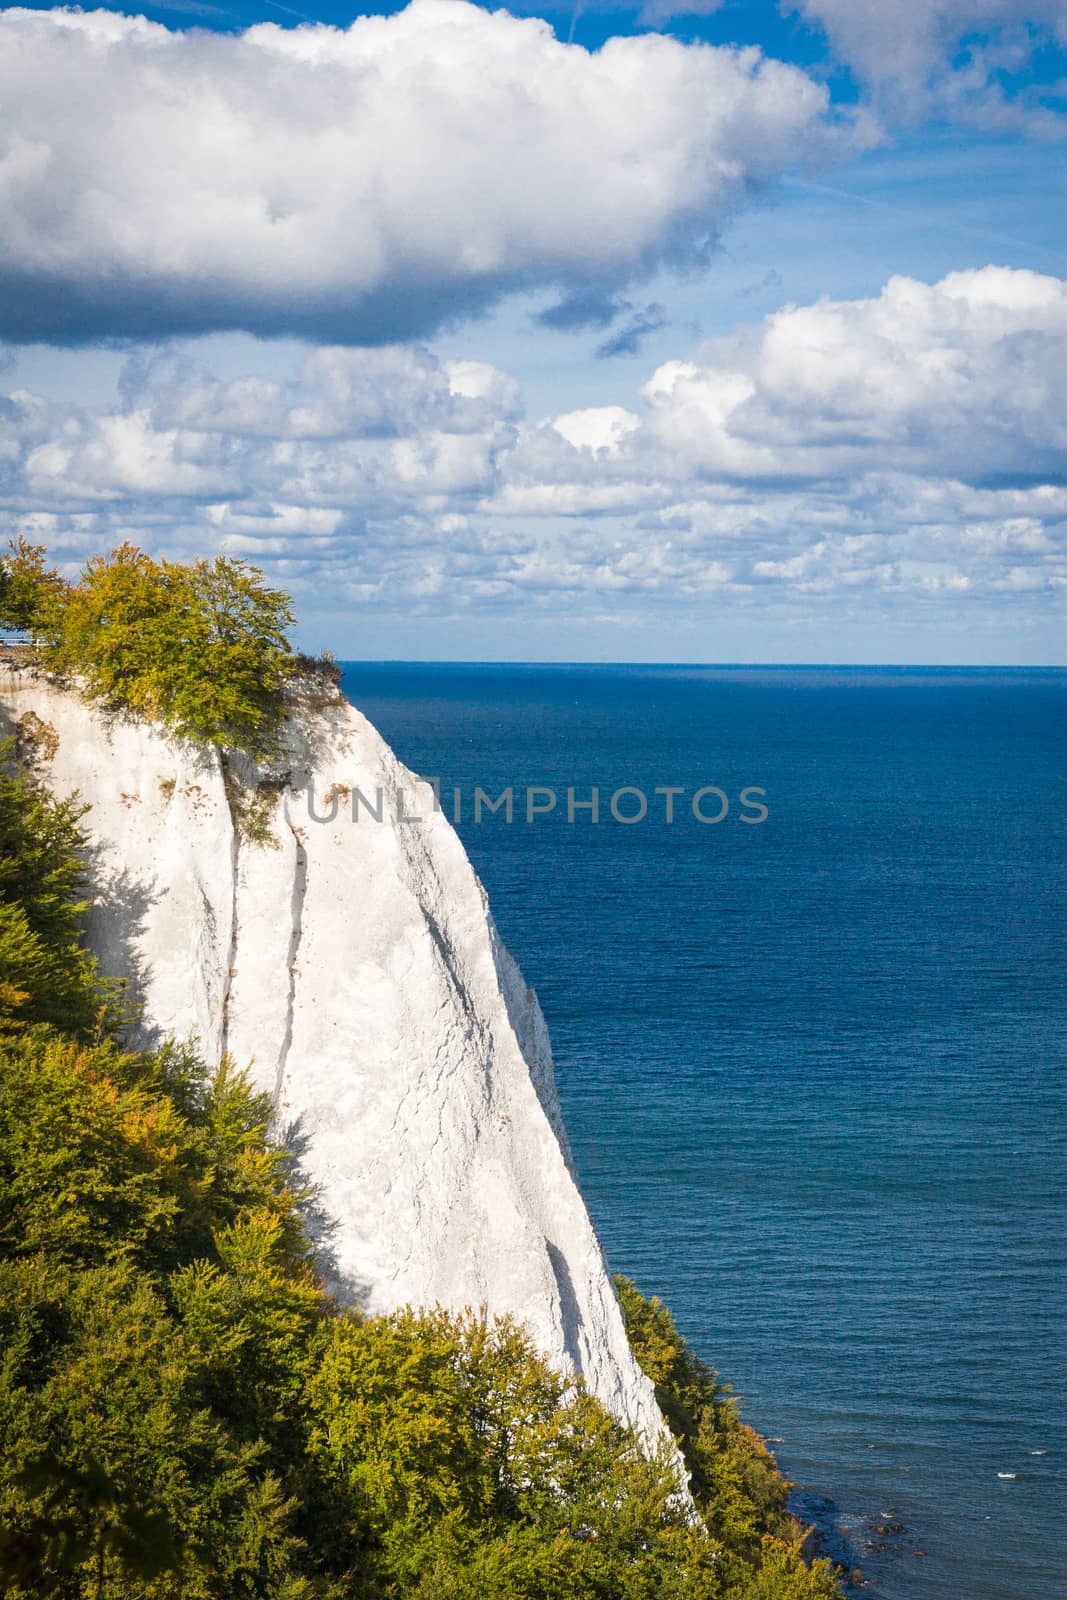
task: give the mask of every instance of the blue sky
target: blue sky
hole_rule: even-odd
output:
[[[303,643],[347,656],[482,659],[1061,662],[1064,654],[1067,410],[1067,15],[1060,0],[783,0],[674,15],[666,2],[491,13],[455,0],[362,14],[272,5],[147,8],[142,17],[5,8],[0,70],[7,121],[0,154],[0,518],[48,543],[69,567],[126,537],[174,557],[226,551],[254,561],[297,597]]]

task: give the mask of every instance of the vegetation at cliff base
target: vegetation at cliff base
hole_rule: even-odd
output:
[[[77,584],[65,584],[46,564],[44,549],[21,540],[0,558],[0,628],[31,635],[46,670],[81,681],[89,692],[114,706],[158,722],[181,737],[262,755],[269,751],[283,711],[282,687],[298,663],[287,640],[293,617],[288,596],[267,586],[258,570],[225,556],[186,564],[155,560],[131,544],[123,544],[108,557],[89,559]]]
[[[793,1540],[780,1478],[710,1371],[685,1346],[664,1307],[619,1284],[632,1338],[685,1453],[702,1522],[681,1498],[669,1453],[653,1457],[576,1382],[559,1377],[513,1322],[437,1311],[370,1317],[337,1306],[318,1277],[304,1219],[304,1197],[285,1153],[268,1138],[269,1105],[228,1062],[209,1072],[192,1049],[172,1044],[144,1053],[123,1044],[120,1009],[79,938],[85,893],[77,808],[40,794],[25,776],[0,771],[0,1590],[8,1600],[746,1600],[831,1600],[837,1591],[825,1566],[807,1567]]]

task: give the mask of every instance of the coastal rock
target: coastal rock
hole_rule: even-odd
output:
[[[337,1295],[369,1312],[435,1304],[515,1316],[561,1371],[581,1373],[597,1398],[654,1443],[668,1436],[652,1390],[630,1352],[617,1299],[572,1169],[555,1088],[550,1044],[540,1006],[499,939],[482,885],[428,786],[404,768],[372,725],[323,680],[292,705],[282,756],[268,775],[226,770],[217,753],[184,747],[140,720],[111,715],[24,667],[0,667],[0,716],[6,733],[51,729],[34,747],[34,771],[60,797],[76,791],[88,808],[82,824],[91,838],[95,901],[88,922],[89,940],[106,973],[126,978],[141,1009],[141,1042],[192,1036],[212,1064],[227,1050],[273,1100],[277,1134],[292,1145],[325,1213],[319,1249]]]

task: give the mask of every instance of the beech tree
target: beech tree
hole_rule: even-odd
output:
[[[0,628],[28,635],[33,639],[49,635],[54,627],[66,585],[56,570],[47,566],[45,547],[29,543],[22,535],[17,540],[9,542],[7,553],[0,555]]]
[[[85,840],[78,825],[83,809],[74,801],[57,801],[36,789],[23,774],[0,771],[0,1030],[33,1022],[52,1022],[82,1036],[92,1031],[109,996],[80,940],[81,918],[88,905],[83,858]],[[12,758],[12,743],[0,744],[0,762]]]
[[[242,562],[223,557],[191,563],[158,562],[128,542],[107,557],[89,560],[80,581],[67,590],[45,643],[44,662],[52,670],[80,678],[91,692],[118,706],[160,722],[179,736],[262,755],[270,749],[282,711],[281,688],[294,662],[286,633],[294,620],[288,596],[266,586],[260,573]]]
[[[711,1596],[716,1592],[714,1542],[695,1524],[679,1497],[676,1470],[667,1452],[650,1459],[637,1436],[614,1419],[576,1382],[553,1371],[513,1322],[435,1311],[405,1312],[368,1321],[348,1317],[334,1321],[321,1362],[309,1384],[309,1450],[352,1522],[364,1530],[364,1561],[376,1572],[384,1595],[525,1600],[540,1595],[602,1600]]]

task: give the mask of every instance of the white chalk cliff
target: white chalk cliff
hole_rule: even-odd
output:
[[[143,1009],[145,1042],[162,1035],[195,1036],[210,1063],[227,1050],[272,1097],[278,1132],[299,1140],[302,1167],[330,1221],[323,1255],[338,1294],[372,1312],[434,1304],[512,1314],[561,1369],[580,1372],[602,1403],[654,1440],[666,1433],[651,1387],[631,1354],[614,1290],[570,1163],[556,1093],[548,1034],[538,1003],[499,939],[483,889],[452,826],[367,720],[327,684],[290,714],[277,780],[256,804],[258,827],[235,826],[219,756],[177,744],[143,721],[112,716],[27,669],[0,665],[0,724],[17,732],[41,779],[60,797],[76,791],[88,808],[82,824],[92,840],[96,900],[90,916],[90,942],[106,973],[127,978]]]

